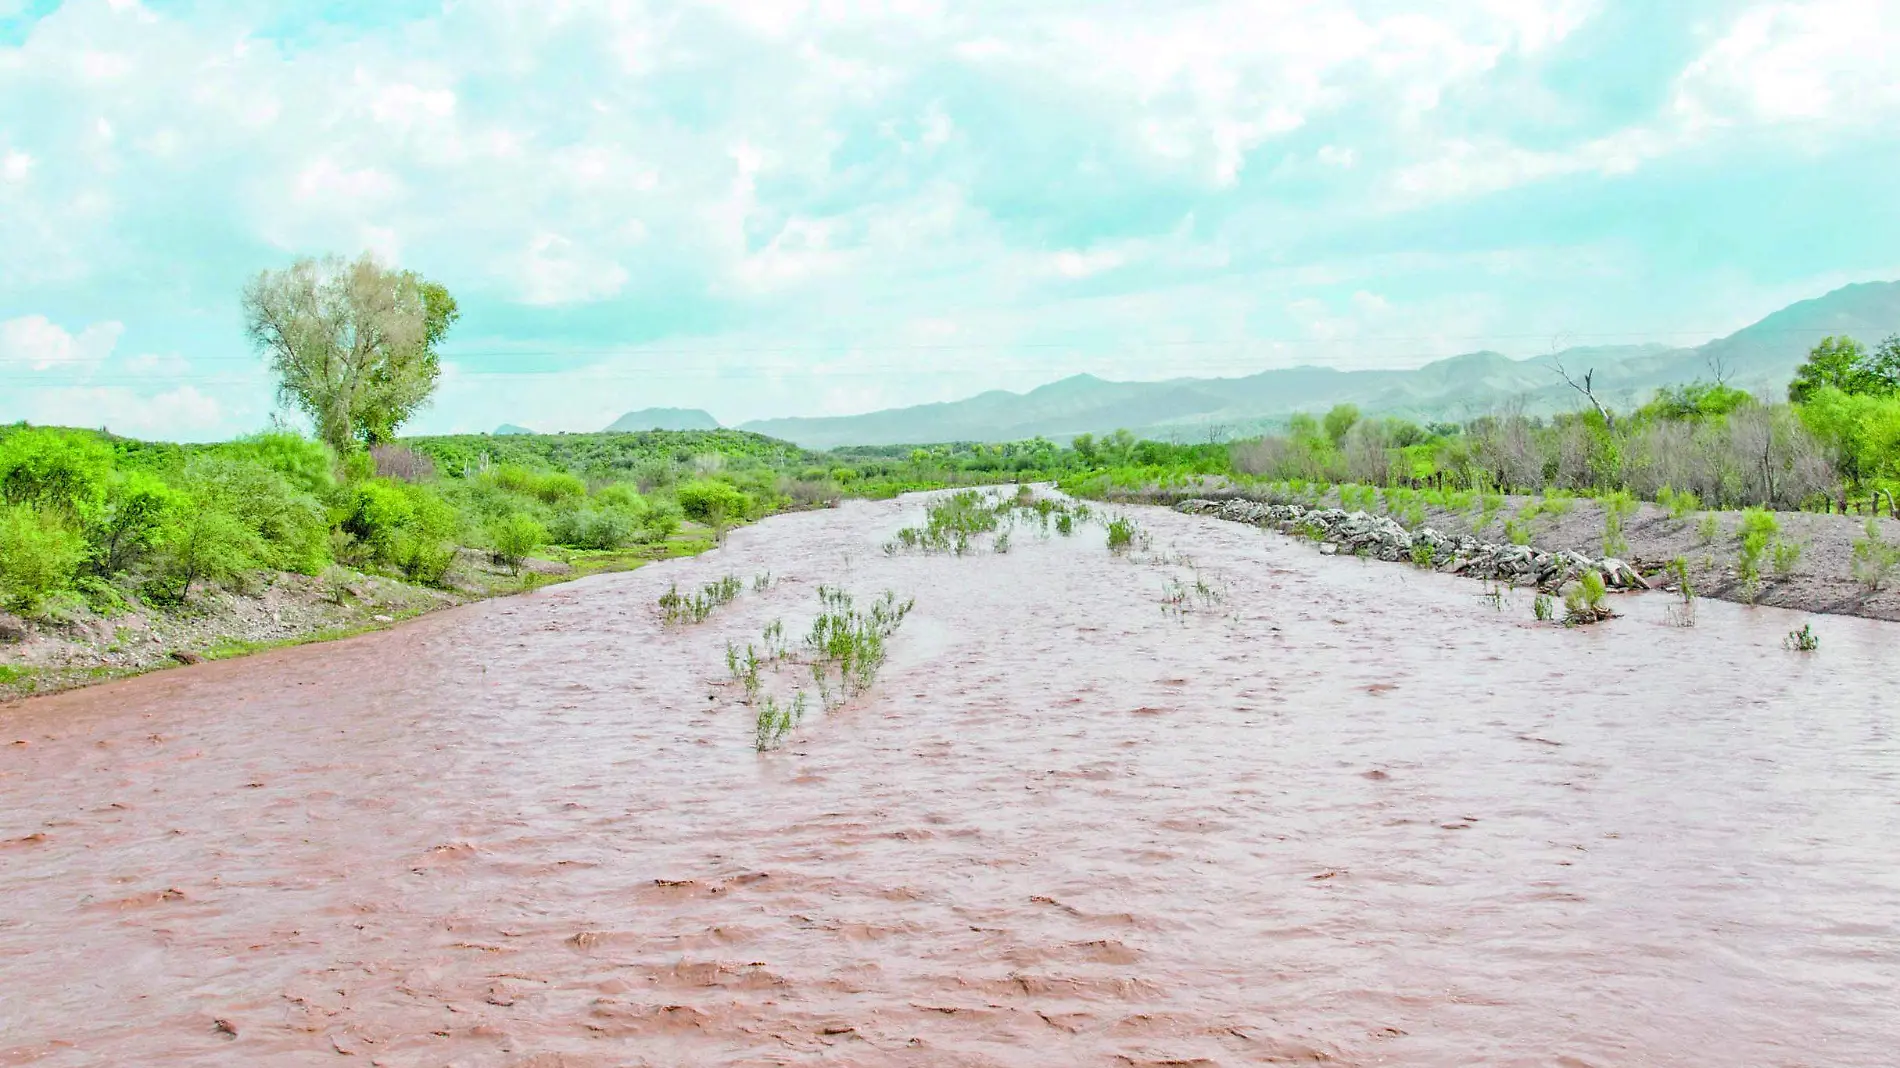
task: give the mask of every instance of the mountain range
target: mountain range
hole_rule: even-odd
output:
[[[1082,373],[1020,394],[993,390],[963,400],[891,409],[851,416],[774,418],[747,422],[738,427],[814,448],[963,441],[1006,441],[1041,436],[1063,440],[1085,432],[1100,433],[1126,428],[1142,436],[1183,441],[1240,436],[1276,427],[1297,412],[1319,413],[1337,404],[1352,403],[1365,412],[1421,420],[1463,420],[1508,407],[1539,415],[1576,409],[1583,401],[1559,372],[1559,365],[1575,379],[1591,371],[1597,395],[1616,408],[1640,403],[1661,386],[1721,378],[1731,385],[1762,394],[1780,394],[1814,342],[1827,335],[1849,334],[1869,345],[1900,331],[1900,281],[1853,284],[1786,307],[1727,337],[1686,349],[1654,344],[1567,348],[1554,354],[1517,360],[1489,350],[1453,356],[1414,369],[1347,371],[1311,366],[1274,369],[1243,377],[1117,382]],[[622,416],[608,430],[717,428],[714,418],[700,410],[650,409]]]

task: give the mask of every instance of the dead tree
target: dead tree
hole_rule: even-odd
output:
[[[1608,429],[1615,430],[1615,418],[1611,410],[1602,403],[1595,394],[1593,386],[1594,368],[1587,370],[1580,379],[1573,378],[1564,366],[1561,360],[1553,357],[1553,365],[1558,374],[1575,390],[1589,401],[1603,418]]]

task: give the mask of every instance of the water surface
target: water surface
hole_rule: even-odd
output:
[[[1900,1046],[1900,771],[1891,683],[1898,626],[1825,616],[1818,654],[1785,653],[1780,638],[1809,617],[1707,601],[1693,630],[1666,626],[1662,597],[1618,598],[1625,617],[1582,631],[1533,624],[1527,594],[1488,603],[1475,582],[1337,558],[1244,526],[1141,509],[1154,545],[1139,559],[1110,559],[1097,527],[1070,540],[1019,529],[1006,556],[887,558],[879,544],[921,510],[914,499],[778,518],[742,531],[714,554],[449,611],[385,633],[161,674],[0,708],[0,1064],[370,1064],[395,1066],[858,1065],[1891,1065]],[[802,727],[782,753],[759,757],[723,654],[777,617],[801,634],[823,583],[917,598],[874,693]],[[663,629],[653,603],[665,587],[769,570],[778,578],[695,627]],[[1192,578],[1183,553],[1225,600],[1164,613],[1164,582]]]

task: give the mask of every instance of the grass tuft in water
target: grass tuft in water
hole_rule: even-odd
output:
[[[736,598],[744,586],[738,576],[729,574],[715,582],[704,585],[694,594],[681,594],[676,583],[657,599],[665,624],[670,626],[701,623],[709,617],[715,609],[729,603]]]
[[[1812,630],[1811,624],[1806,624],[1798,631],[1791,631],[1784,640],[1784,647],[1791,651],[1802,652],[1811,652],[1817,650],[1819,646],[1819,638]]]
[[[1567,626],[1577,626],[1593,624],[1614,617],[1615,613],[1610,610],[1605,602],[1607,589],[1602,578],[1596,571],[1585,571],[1580,579],[1567,585],[1563,594],[1566,613],[1564,621]]]

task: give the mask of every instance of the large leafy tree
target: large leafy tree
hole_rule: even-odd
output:
[[[244,290],[242,300],[248,334],[277,375],[281,399],[311,417],[321,438],[341,453],[384,442],[428,400],[440,375],[438,346],[459,315],[455,300],[443,287],[412,272],[385,267],[367,253],[350,263],[336,257],[301,259],[281,271],[262,271]]]
[[[1888,337],[1872,354],[1851,337],[1827,337],[1814,347],[1789,386],[1789,399],[1795,403],[1807,403],[1821,389],[1831,387],[1849,395],[1891,395],[1900,392],[1900,335]]]

